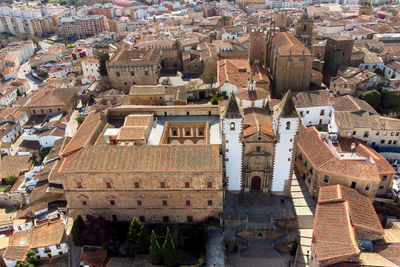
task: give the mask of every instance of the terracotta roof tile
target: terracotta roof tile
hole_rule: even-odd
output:
[[[64,161],[60,169],[61,172],[112,172],[169,171],[195,171],[217,171],[221,170],[221,158],[219,154],[219,145],[170,145],[148,146],[86,146],[81,150],[67,157]]]
[[[46,223],[42,225],[32,228],[32,233],[30,245],[31,248],[36,248],[49,246],[58,244],[62,243],[64,238],[66,237],[65,232],[65,227],[64,223],[61,219],[57,221],[50,223]]]
[[[89,142],[95,128],[100,124],[101,118],[100,112],[93,112],[88,115],[73,137],[64,150],[61,154],[66,155],[71,153],[80,149]]]
[[[288,54],[295,55],[311,55],[310,51],[291,33],[285,32],[279,32],[274,36],[272,37],[272,41],[275,45],[278,50],[279,55],[290,55]]]

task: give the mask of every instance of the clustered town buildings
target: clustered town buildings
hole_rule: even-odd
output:
[[[34,1],[28,6],[18,2],[0,5],[0,30],[8,39],[1,39],[0,130],[0,192],[0,252],[2,265],[14,266],[32,250],[39,261],[65,257],[69,252],[68,236],[73,220],[80,216],[84,219],[102,217],[109,221],[129,221],[136,217],[146,224],[167,224],[188,225],[218,222],[227,259],[242,258],[241,252],[268,248],[290,256],[277,256],[277,261],[298,266],[398,266],[400,249],[399,209],[400,133],[399,105],[400,93],[400,25],[399,4],[392,1],[345,1],[239,0],[234,3],[190,1],[172,2],[115,0],[110,3],[79,7]],[[366,92],[380,94],[379,104],[363,97]],[[92,258],[82,253],[81,265],[92,266]],[[15,183],[6,182],[11,175],[16,176]],[[225,260],[223,255],[219,259],[209,258],[209,262]],[[105,267],[106,255],[100,257]]]

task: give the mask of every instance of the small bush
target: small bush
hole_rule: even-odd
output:
[[[79,114],[76,118],[76,120],[79,124],[83,123],[84,119],[85,119],[83,115]]]
[[[16,182],[18,178],[15,174],[13,174],[9,175],[6,179],[6,184],[8,185],[12,185],[16,183],[14,182]]]

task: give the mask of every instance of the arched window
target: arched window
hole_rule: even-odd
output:
[[[290,122],[286,122],[286,130],[289,130],[290,128]]]
[[[235,123],[233,122],[230,123],[230,128],[231,130],[235,130]]]

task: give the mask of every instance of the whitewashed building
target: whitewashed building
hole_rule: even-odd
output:
[[[297,110],[300,116],[302,122],[307,126],[328,125],[331,121],[333,110],[332,106],[330,102],[330,98],[328,90],[316,90],[318,91],[313,91],[299,92],[293,95],[293,99]]]
[[[273,129],[276,142],[274,160],[271,193],[283,193],[287,187],[287,185],[290,181],[293,170],[294,158],[294,148],[300,120],[293,101],[292,96],[289,90],[279,104],[274,107],[273,116]]]
[[[242,131],[242,126],[243,114],[241,109],[238,104],[234,93],[233,92],[229,100],[228,104],[222,114],[222,121],[223,129],[222,129],[225,139],[225,161],[226,175],[228,182],[228,190],[233,191],[241,191],[242,169],[242,157],[243,149],[241,137]]]

